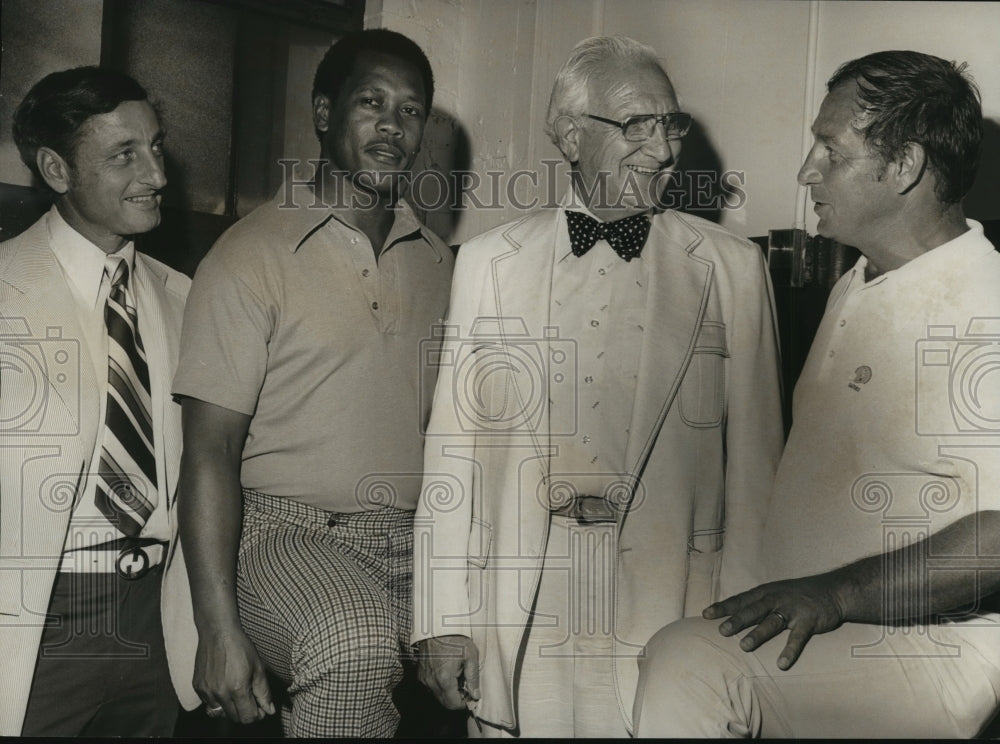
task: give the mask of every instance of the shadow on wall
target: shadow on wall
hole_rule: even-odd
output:
[[[446,242],[452,243],[462,222],[463,213],[473,208],[474,201],[463,197],[463,189],[469,188],[469,182],[462,180],[461,174],[469,172],[472,166],[472,151],[468,131],[460,122],[438,109],[433,109],[425,128],[422,148],[412,169],[413,177],[410,201],[428,226]],[[664,206],[718,223],[723,209],[741,206],[746,198],[742,174],[736,171],[726,171],[717,150],[700,124],[696,120],[684,139],[678,169],[667,184],[661,197]],[[569,183],[568,173],[563,166],[551,171],[544,166],[550,159],[534,165],[538,181],[522,196],[527,203],[544,204],[561,197],[563,178]],[[478,198],[486,201],[495,196],[500,204],[513,204],[511,193],[494,194],[494,186],[487,182],[488,176],[478,173],[471,176],[482,178]],[[507,181],[499,188],[509,188],[512,181]]]
[[[1000,219],[1000,181],[996,178],[1000,170],[1000,121],[985,118],[982,148],[976,179],[964,203],[966,216],[979,221]]]
[[[451,243],[461,218],[460,186],[455,174],[471,169],[471,146],[467,130],[460,122],[441,110],[433,108],[426,123],[421,149],[413,166],[410,201],[426,225],[447,243]]]
[[[168,152],[165,166],[168,183],[164,191],[160,225],[152,231],[136,238],[138,249],[192,277],[198,264],[221,234],[236,221],[235,217],[186,209],[187,178],[183,168]],[[433,172],[435,176],[420,178],[415,184],[424,191],[422,203],[433,208],[417,210],[428,226],[447,242],[456,232],[462,210],[455,207],[460,195],[454,173],[469,169],[471,151],[468,135],[463,126],[447,115],[435,110],[428,119],[422,150],[412,170],[415,177],[424,171]],[[11,238],[30,227],[52,204],[53,194],[36,184],[30,187],[0,183],[0,241]]]
[[[722,210],[740,205],[746,197],[742,175],[737,171],[726,171],[715,148],[702,128],[696,120],[684,139],[679,170],[664,195],[667,205],[680,211],[700,216],[713,222],[719,222]],[[965,214],[972,219],[994,223],[1000,219],[1000,181],[995,177],[1000,171],[1000,121],[987,118],[984,122],[983,140],[976,181],[964,201]],[[996,239],[1000,236],[994,231],[988,235],[1000,249]]]
[[[218,237],[236,221],[235,217],[225,214],[218,214],[191,209],[188,200],[188,175],[181,163],[167,151],[165,161],[165,166],[168,182],[164,189],[160,225],[152,231],[136,237],[137,248],[189,276],[193,275],[199,263]]]
[[[677,172],[662,196],[667,207],[718,223],[721,217],[721,212],[727,198],[734,198],[727,190],[725,174],[719,154],[699,122],[695,120],[684,138]]]

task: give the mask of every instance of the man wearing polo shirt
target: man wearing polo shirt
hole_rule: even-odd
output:
[[[962,202],[976,174],[984,126],[979,95],[961,65],[918,52],[888,50],[845,63],[833,76],[813,127],[814,144],[798,174],[816,205],[819,233],[857,247],[864,256],[835,286],[795,391],[794,423],[778,469],[762,552],[768,583],[707,607],[702,618],[685,619],[660,631],[649,644],[636,705],[639,735],[680,737],[851,738],[972,738],[995,715],[1000,687],[1000,621],[995,594],[1000,587],[1000,389],[997,344],[1000,339],[1000,257],[978,223],[964,217]]]
[[[331,47],[315,74],[312,114],[326,164],[312,185],[290,187],[228,231],[199,266],[185,318],[181,357],[173,391],[183,397],[185,451],[179,493],[183,541],[193,557],[189,564],[199,641],[195,686],[213,714],[248,723],[276,710],[264,668],[287,684],[290,702],[281,709],[284,733],[297,737],[393,736],[399,719],[391,694],[403,673],[400,656],[409,634],[413,512],[420,488],[422,434],[434,380],[421,370],[421,345],[446,311],[453,259],[448,246],[419,223],[407,203],[396,198],[396,175],[409,169],[419,148],[434,91],[430,65],[417,45],[397,33],[380,30],[348,34]]]
[[[188,708],[199,702],[190,684],[195,635],[185,569],[177,541],[174,502],[181,448],[181,411],[170,395],[189,278],[136,251],[132,238],[158,226],[161,189],[165,187],[163,134],[145,89],[127,75],[95,67],[82,67],[49,74],[30,90],[14,115],[14,138],[24,162],[55,196],[54,207],[27,231],[0,246],[0,718],[1,736],[171,736],[176,722],[178,695]]]

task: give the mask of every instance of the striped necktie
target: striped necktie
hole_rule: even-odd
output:
[[[108,335],[108,392],[104,434],[95,499],[98,508],[125,536],[138,536],[157,503],[156,463],[154,454],[149,375],[144,351],[138,330],[136,310],[125,300],[129,272],[127,261],[119,260],[111,281],[111,289],[105,309],[105,319]]]

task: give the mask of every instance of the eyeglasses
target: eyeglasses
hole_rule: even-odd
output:
[[[692,122],[691,114],[677,112],[662,114],[648,114],[631,116],[621,122],[589,114],[586,114],[589,118],[618,127],[621,129],[626,140],[634,142],[644,141],[651,137],[657,123],[662,123],[668,140],[679,139],[689,132]]]

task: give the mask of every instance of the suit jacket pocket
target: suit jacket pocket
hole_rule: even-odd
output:
[[[471,565],[481,569],[486,567],[491,546],[492,534],[491,526],[481,519],[473,518],[471,522],[471,529],[469,537],[468,561]]]
[[[694,351],[679,392],[679,414],[686,425],[696,428],[712,428],[720,425],[724,416],[726,395],[725,382],[725,360],[729,356],[724,323],[717,321],[702,321]]]
[[[0,615],[20,615],[22,610],[22,602],[21,591],[22,587],[21,576],[21,570],[4,566],[0,568]]]
[[[468,561],[469,565],[467,586],[470,611],[469,621],[472,638],[478,649],[480,664],[484,662],[487,654],[490,602],[488,594],[490,590],[489,573],[487,567],[492,538],[492,531],[489,524],[477,518],[473,518],[469,540]]]
[[[47,560],[20,557],[0,559],[0,615],[34,617],[43,617],[48,610],[49,598],[48,594],[44,594],[37,589],[56,573],[56,564],[59,559]]]
[[[722,550],[701,552],[688,551],[688,571],[684,613],[685,617],[699,616],[706,607],[719,599],[718,594]]]

